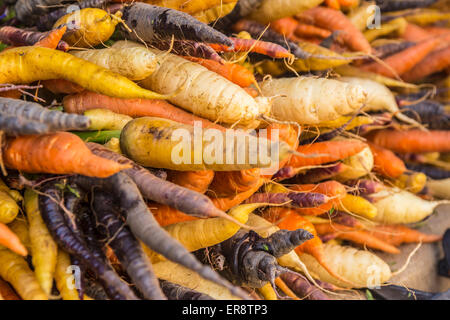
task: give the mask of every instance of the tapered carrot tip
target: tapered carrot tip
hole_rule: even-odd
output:
[[[79,172],[76,173],[91,177],[106,178],[111,176],[123,170],[133,167],[129,164],[121,164],[117,162],[96,156],[90,157],[85,165],[80,167]]]

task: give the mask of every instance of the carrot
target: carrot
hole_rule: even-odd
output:
[[[402,75],[410,70],[419,62],[429,54],[440,42],[438,38],[433,37],[433,38],[426,39],[409,48],[405,50],[395,54],[383,60],[384,64],[380,64],[379,62],[373,62],[359,67],[363,70],[372,72],[388,77],[395,77],[395,75]],[[389,66],[389,70],[385,65]]]
[[[122,165],[113,161],[101,158],[92,154],[80,138],[70,133],[62,132],[52,134],[36,135],[19,137],[10,141],[4,150],[4,162],[7,167],[26,172],[35,173],[41,172],[59,174],[77,173],[89,176],[107,177],[129,167],[128,165]]]
[[[324,1],[327,7],[332,9],[339,10],[340,10],[340,4],[338,0],[326,0]]]
[[[166,118],[178,122],[186,124],[193,125],[195,121],[200,121],[204,128],[213,128],[224,131],[224,127],[180,109],[163,100],[141,99],[123,99],[115,98],[93,92],[86,91],[81,93],[64,97],[63,102],[64,110],[69,113],[75,113],[82,114],[87,110],[101,108],[105,108],[114,112],[131,116],[132,117],[143,117],[148,116]]]
[[[227,4],[236,1],[234,0],[214,0],[194,1],[190,1],[186,2],[185,0],[148,0],[144,2],[146,2],[154,4],[163,7],[169,8],[188,13],[196,13],[200,11],[206,10],[215,6],[223,4]],[[132,0],[125,0],[124,2],[135,2]],[[123,2],[122,0],[114,0],[114,2]]]
[[[48,300],[47,296],[38,283],[34,273],[28,266],[27,261],[22,257],[4,248],[0,248],[0,277],[9,282],[23,300]]]
[[[0,75],[0,83],[28,83],[40,80],[63,79],[71,81],[89,90],[108,95],[121,98],[136,98],[163,99],[167,97],[162,95],[143,89],[129,79],[114,73],[82,59],[76,57],[67,53],[46,48],[36,47],[21,47],[5,51],[0,53],[0,62],[3,71]]]
[[[366,231],[372,235],[379,239],[384,241],[394,246],[398,246],[404,243],[411,243],[415,242],[430,243],[442,240],[442,236],[438,235],[426,234],[402,225],[379,225],[370,230]]]
[[[413,153],[436,152],[450,152],[450,131],[438,131],[438,130],[426,132],[419,130],[413,130],[401,131],[384,129],[382,130],[372,131],[365,137],[369,140],[380,147],[386,148],[394,152],[401,153]]]
[[[27,31],[10,26],[7,26],[0,28],[0,42],[14,46],[32,46],[46,38],[51,34],[49,32],[45,33],[38,32],[34,31]],[[57,47],[52,47],[53,49],[57,48],[58,50],[65,51],[69,51],[69,45],[63,41],[59,41],[56,46]],[[54,36],[58,34],[55,32]]]
[[[55,280],[56,286],[63,300],[80,300],[79,295],[75,286],[74,277],[71,273],[67,273],[68,267],[69,269],[72,264],[69,256],[64,250],[58,249],[57,261],[55,271]],[[69,282],[71,285],[73,286],[69,286]]]
[[[1,223],[0,224],[0,244],[11,250],[16,253],[23,256],[27,256],[28,253],[26,249],[19,239],[5,224]]]
[[[58,46],[67,29],[67,26],[63,26],[63,27],[52,31],[44,38],[34,44],[34,46],[50,48],[51,49],[57,49]]]
[[[6,224],[11,222],[16,218],[18,214],[20,209],[18,205],[14,199],[6,192],[2,189],[0,192],[0,223],[6,223]]]
[[[301,299],[305,298],[309,300],[329,300],[326,294],[321,291],[320,289],[316,288],[305,279],[298,275],[291,273],[284,273],[279,277],[284,281],[286,285],[294,291],[296,295],[298,295]],[[280,287],[283,291],[282,287]]]
[[[277,141],[277,139],[286,143],[290,148],[294,150],[298,148],[299,142],[299,135],[301,130],[298,126],[275,123],[271,123],[266,129],[266,138],[273,141]],[[283,168],[288,162],[292,156],[292,154],[280,162],[278,166],[279,168]],[[270,178],[272,175],[263,175],[262,177],[266,178]],[[272,135],[276,136],[273,138],[276,140],[272,140]]]
[[[371,53],[372,49],[369,43],[364,36],[341,11],[323,7],[315,7],[317,8],[310,9],[304,12],[305,15],[311,16],[314,20],[314,24],[320,27],[333,31],[342,31],[341,36],[344,42],[351,48],[356,51],[360,51],[366,53]]]
[[[428,179],[426,186],[432,196],[439,198],[450,200],[450,177],[445,179],[434,180]]]
[[[402,35],[401,34],[402,39],[409,41],[416,42],[424,40],[430,37],[430,33],[421,27],[411,23],[408,23]]]
[[[393,185],[401,189],[404,189],[416,194],[420,192],[425,188],[427,180],[427,176],[424,173],[420,172],[407,172],[392,181]]]
[[[275,283],[278,288],[286,294],[286,295],[294,300],[300,300],[297,296],[282,279],[282,274],[281,276],[275,279]],[[291,274],[293,273],[289,273],[287,274]]]
[[[229,14],[232,12],[237,3],[235,1],[225,4],[221,3],[208,9],[197,12],[191,15],[200,21],[207,24],[212,23],[214,23],[214,28],[218,30],[222,30],[221,29],[217,27],[217,25],[216,21],[220,20],[220,19]]]
[[[210,185],[213,180],[215,175],[214,171],[210,170],[206,170],[202,171],[168,171],[168,180],[180,186],[203,194],[207,191]]]
[[[90,120],[90,125],[88,129],[93,131],[110,130],[114,131],[115,130],[122,130],[127,123],[133,119],[126,115],[115,113],[107,109],[92,109],[84,112],[84,116]]]
[[[279,33],[284,34],[290,39],[293,35],[300,37],[315,37],[326,38],[330,36],[331,32],[325,29],[319,28],[312,25],[301,23],[299,23],[296,19],[289,17],[270,22],[270,27]]]
[[[215,206],[221,210],[226,211],[235,206],[238,205],[247,199],[251,196],[263,185],[266,180],[264,178],[260,178],[259,182],[256,185],[250,189],[244,192],[237,194],[233,196],[222,198],[218,198],[214,197],[211,199]]]
[[[159,280],[160,286],[162,290],[165,295],[170,300],[216,300],[206,294],[194,290],[164,280]]]
[[[339,181],[345,181],[353,179],[358,179],[369,174],[373,170],[374,161],[372,153],[368,146],[361,151],[349,157],[342,160],[342,161],[345,166],[345,170],[337,175],[336,178]]]
[[[410,70],[402,75],[402,80],[409,82],[414,82],[434,73],[442,70],[450,66],[450,45],[445,48],[437,51],[434,51],[429,54],[421,61],[417,64]]]
[[[247,191],[257,185],[260,179],[260,168],[255,168],[253,169],[244,170],[238,171],[232,171],[216,172],[213,180],[209,188],[208,194],[219,198],[223,197],[227,197],[231,196]]]
[[[0,294],[3,298],[5,300],[21,300],[21,299],[7,283],[1,279],[0,280]]]
[[[48,80],[42,81],[43,86],[47,89],[53,93],[58,94],[62,93],[65,94],[72,94],[79,93],[85,90],[84,89],[84,88],[70,81],[69,81],[62,79],[54,79],[52,80]]]
[[[17,235],[17,236],[22,244],[24,245],[28,252],[31,252],[31,243],[29,235],[29,228],[28,223],[25,217],[20,217],[16,219],[11,223],[7,225],[13,233]]]
[[[295,0],[294,1],[288,0],[263,0],[260,6],[256,7],[249,16],[249,20],[250,19],[263,23],[268,23],[275,20],[285,17],[292,16],[305,10],[311,8],[318,6],[324,0],[309,0],[305,1]]]
[[[341,200],[346,194],[345,186],[334,180],[328,181],[314,185],[315,184],[297,185],[291,186],[290,189],[295,191],[302,192],[314,192],[321,193],[332,199],[316,208],[303,208],[295,209],[295,211],[304,215],[319,215],[324,213],[328,211],[339,204]]]
[[[336,233],[338,238],[351,241],[360,245],[393,254],[399,254],[401,250],[399,250],[392,245],[373,236],[369,233],[365,231],[356,230],[353,228],[342,225],[335,223],[324,223],[322,224],[315,224],[314,226],[319,236],[320,235],[324,235],[332,233]]]
[[[198,219],[197,217],[184,213],[167,205],[156,203],[150,203],[148,206],[152,212],[155,219],[161,227],[163,227],[180,222],[196,220]]]
[[[262,0],[238,0],[234,7],[232,11],[226,15],[214,21],[214,28],[221,30],[227,30],[230,26],[234,24],[241,19],[247,16],[256,8],[261,4]]]
[[[450,178],[450,174],[449,170],[442,168],[437,167],[430,164],[430,165],[419,163],[411,163],[407,162],[406,167],[414,172],[419,172],[423,173],[428,177],[432,179],[440,180]]]
[[[330,264],[326,264],[323,249],[323,245],[312,223],[294,212],[293,210],[279,207],[274,207],[268,209],[263,212],[262,217],[271,222],[276,224],[280,229],[292,230],[303,229],[311,233],[314,237],[297,247],[295,251],[300,257],[302,253],[308,253],[314,256],[325,269],[337,279],[348,283],[345,279],[338,275],[337,275],[336,271],[332,270]]]
[[[15,7],[16,14],[18,18],[21,22],[28,23],[34,22],[38,17],[39,15],[49,11],[50,11],[51,6],[58,5],[63,1],[59,0],[19,0],[15,3]]]
[[[387,12],[398,11],[402,10],[420,8],[427,7],[436,2],[438,0],[404,0],[402,1],[390,1],[386,2],[382,1],[377,1],[377,4],[380,4],[380,10],[382,10],[382,12]]]
[[[242,66],[237,64],[221,64],[218,62],[211,60],[184,56],[185,59],[195,62],[220,75],[234,83],[242,87],[247,87],[256,82],[254,76],[249,70]]]
[[[294,121],[300,124],[317,124],[321,122],[334,120],[341,116],[354,112],[363,106],[366,98],[367,94],[360,86],[341,82],[336,80],[322,78],[304,77],[298,77],[294,78],[281,78],[268,80],[259,83],[263,94],[267,96],[282,95],[274,100],[272,111],[273,115],[277,120],[290,121]],[[333,92],[333,96],[325,94],[325,92]]]
[[[297,152],[304,154],[323,154],[323,156],[312,158],[307,158],[295,155],[293,155],[287,165],[296,168],[307,166],[318,165],[343,159],[358,153],[368,146],[367,144],[355,139],[346,139],[348,140],[334,141],[327,141],[315,143],[308,145],[302,145],[297,148]]]
[[[53,279],[56,268],[57,258],[57,246],[49,232],[41,216],[38,206],[38,195],[30,189],[25,190],[25,208],[29,225],[29,233],[31,248],[32,261],[37,279],[41,287],[47,295],[51,294],[53,283]]]
[[[349,194],[346,194],[337,205],[337,209],[346,212],[350,212],[354,214],[372,219],[377,215],[377,208],[369,202],[369,201],[362,197]]]

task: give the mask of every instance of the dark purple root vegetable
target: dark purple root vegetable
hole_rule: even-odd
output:
[[[42,134],[47,133],[51,131],[49,127],[45,124],[34,121],[16,117],[16,116],[5,115],[0,113],[0,130],[5,132],[6,136],[14,136],[36,134]]]
[[[63,3],[69,1],[61,0],[18,0],[15,5],[15,10],[17,18],[23,23],[27,25],[32,25],[38,18],[38,16],[51,10],[55,5],[59,5]]]
[[[289,165],[278,170],[272,177],[272,179],[276,181],[280,181],[294,177],[297,173],[297,170]]]
[[[312,169],[302,173],[298,174],[292,178],[285,181],[285,183],[290,184],[304,184],[317,183],[321,181],[331,179],[336,176],[340,173],[344,171],[346,166],[343,163],[339,162],[335,164],[328,167]]]
[[[376,0],[376,4],[380,7],[381,12],[388,12],[404,10],[409,9],[419,8],[423,8],[427,7],[436,2],[438,1],[436,0]]]
[[[207,295],[185,287],[163,280],[159,280],[160,286],[162,290],[169,300],[216,300],[208,295]]]
[[[122,212],[125,216],[127,224],[135,236],[142,241],[151,249],[161,254],[168,259],[196,272],[204,278],[229,289],[231,293],[244,299],[248,299],[247,295],[239,288],[232,285],[207,266],[203,265],[188,251],[179,242],[175,240],[163,229],[159,225],[145,203],[140,193],[138,188],[131,178],[124,173],[120,172],[108,178],[103,179],[80,176],[74,178],[75,183],[87,191],[97,188],[106,192],[112,193],[119,201]],[[154,184],[151,188],[157,188]],[[169,195],[173,198],[177,195]]]
[[[86,277],[86,295],[96,300],[110,300],[110,299],[105,291],[105,290],[99,282],[94,279],[90,277]]]
[[[170,206],[187,214],[202,218],[218,216],[225,214],[221,210],[217,209],[208,197],[197,192],[179,186],[173,183],[157,178],[146,169],[131,160],[108,149],[98,144],[92,143],[87,143],[90,150],[98,156],[112,160],[122,164],[129,164],[133,167],[124,171],[136,184],[144,198],[163,204]]]
[[[368,194],[376,193],[384,189],[386,187],[381,183],[376,181],[372,181],[367,179],[362,179],[358,180],[349,180],[344,183],[347,185],[355,188],[356,189],[350,193],[357,195]]]
[[[125,268],[136,286],[141,291],[145,298],[152,300],[165,300],[167,299],[161,290],[157,279],[152,270],[151,265],[139,242],[120,218],[120,212],[111,197],[102,192],[95,192],[93,196],[94,198],[93,206],[96,219],[97,230],[103,237],[103,241],[112,248],[118,259]]]
[[[35,31],[28,31],[20,29],[10,26],[7,26],[0,28],[0,42],[10,45],[15,46],[31,46],[43,39],[48,35],[48,31],[44,33]],[[57,49],[63,51],[69,51],[69,46],[65,41],[60,41],[57,46]]]
[[[334,43],[335,43],[342,31],[338,31],[340,30],[336,31],[335,31],[330,35],[324,39],[323,39],[319,45],[325,48],[330,49],[333,44]]]
[[[288,253],[301,244],[308,240],[312,239],[314,235],[307,231],[302,229],[298,229],[293,231],[285,230],[280,230],[274,233],[267,238],[261,238],[260,240],[256,241],[253,247],[254,250],[258,250],[265,251],[277,258],[278,258]]]
[[[55,180],[43,185],[41,190],[44,195],[39,195],[39,208],[49,231],[56,242],[66,251],[70,254],[75,256],[90,269],[95,273],[97,277],[113,291],[117,292],[117,296],[123,297],[125,299],[136,300],[137,298],[125,282],[121,280],[119,276],[100,260],[95,257],[85,243],[68,227],[64,212],[56,201],[61,198],[59,189],[55,185]]]
[[[429,177],[436,180],[450,178],[450,171],[430,165],[424,164],[414,163],[410,163],[406,162],[406,167],[410,170],[423,173]]]
[[[201,42],[222,44],[233,47],[233,43],[222,33],[203,23],[186,13],[171,9],[138,2],[125,7],[123,11],[123,19],[129,27],[133,29],[132,34],[123,29],[123,33],[126,38],[136,41],[142,40],[150,43],[161,40],[169,40],[173,37],[177,40],[191,40]]]
[[[220,57],[215,50],[208,45],[203,43],[193,41],[183,40],[177,40],[173,42],[173,47],[171,42],[167,41],[159,41],[152,43],[156,48],[165,51],[171,49],[176,55],[195,57],[213,60],[219,62],[223,64],[226,61]]]
[[[71,264],[78,267],[80,269],[80,273],[79,275],[80,277],[77,289],[78,295],[80,300],[84,300],[84,295],[86,291],[86,281],[85,277],[86,271],[86,267],[77,257],[73,256],[70,257],[71,261]]]
[[[352,227],[356,227],[360,224],[358,220],[352,216],[344,212],[336,210],[334,210],[332,214],[327,213],[321,216],[322,217],[326,219],[327,219],[331,218],[334,223],[336,223],[347,226]]]
[[[336,233],[329,233],[331,234],[321,235],[320,238],[323,243],[325,243],[336,238],[340,234]]]
[[[375,46],[374,48],[377,54],[377,58],[383,59],[391,55],[404,50],[415,45],[417,43],[410,41],[395,41],[397,42],[387,43],[379,46]]]
[[[450,277],[450,229],[447,229],[443,237],[442,243],[444,251],[444,257],[441,261],[440,259],[438,266],[439,274],[446,277]]]
[[[293,292],[300,298],[305,298],[309,300],[329,300],[329,297],[319,289],[315,287],[306,279],[300,276],[293,273],[283,273],[280,277]]]
[[[302,193],[298,192],[280,193],[256,193],[246,200],[245,203],[267,203],[282,204],[286,203],[286,206],[290,207],[299,208],[311,208],[316,207],[328,201],[328,198],[324,194],[316,193]]]
[[[415,104],[406,105],[401,108],[403,114],[411,118],[416,119],[427,126],[429,129],[438,130],[446,130],[450,129],[450,117],[445,112],[444,108],[440,103],[430,100],[426,100]]]
[[[263,0],[239,0],[231,12],[225,16],[220,18],[215,21],[209,24],[216,29],[223,31],[227,31],[231,26],[239,20],[247,16],[259,7]]]

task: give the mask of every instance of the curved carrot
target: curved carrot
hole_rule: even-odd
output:
[[[351,241],[358,244],[393,254],[397,254],[401,251],[394,246],[384,241],[379,239],[364,231],[359,230],[355,230],[354,228],[334,223],[322,223],[320,224],[315,224],[314,226],[316,230],[319,235],[324,235],[332,233],[336,233],[337,237],[341,239]]]
[[[416,42],[424,40],[430,37],[430,33],[421,27],[411,23],[408,23],[404,31],[401,36],[402,39],[409,41]]]
[[[314,238],[307,241],[296,248],[295,251],[299,256],[303,253],[307,253],[313,256],[326,271],[335,278],[348,283],[348,281],[339,276],[331,267],[326,264],[324,257],[323,244],[313,224],[306,219],[296,213],[292,209],[279,207],[272,207],[267,209],[262,213],[262,217],[275,224],[281,229],[292,230],[303,229],[314,235]]]
[[[190,221],[200,219],[198,218],[184,213],[169,206],[157,203],[152,203],[148,205],[148,206],[152,213],[154,217],[161,227],[177,223],[186,221]]]
[[[228,63],[222,64],[216,61],[212,60],[199,58],[195,57],[184,56],[182,57],[186,59],[195,62],[220,75],[234,83],[242,87],[247,87],[256,82],[256,80],[252,72],[247,69],[241,65]]]
[[[233,196],[239,193],[247,191],[251,189],[256,185],[257,185],[260,179],[260,168],[255,168],[251,169],[238,171],[230,171],[216,172],[215,176],[209,188],[209,193],[214,196],[219,197],[226,197]]]
[[[291,17],[286,17],[281,19],[274,21],[270,23],[271,28],[279,33],[284,35],[288,38],[292,38],[295,35],[299,37],[318,37],[325,38],[331,35],[331,31],[317,27],[312,25],[301,23]]]
[[[303,215],[320,215],[325,213],[338,205],[343,198],[347,194],[346,191],[345,186],[338,182],[333,180],[328,181],[317,184],[310,184],[294,185],[289,188],[294,191],[303,192],[315,192],[323,194],[331,198],[329,201],[314,208],[301,208],[295,209],[296,212]]]
[[[406,167],[403,161],[398,157],[391,151],[387,149],[378,146],[372,143],[368,142],[369,146],[374,158],[374,171],[379,173],[385,176],[395,178],[400,176],[406,171]]]
[[[347,139],[349,140],[331,141],[327,141],[319,142],[307,145],[302,145],[297,148],[297,152],[304,154],[323,154],[325,155],[312,158],[308,158],[296,155],[292,156],[287,165],[296,168],[305,166],[318,165],[343,159],[351,156],[363,150],[368,145],[359,140],[353,139]]]
[[[172,170],[168,172],[168,180],[180,186],[196,191],[200,193],[205,193],[213,180],[215,175],[214,171],[210,170],[196,171],[176,171]]]
[[[372,49],[369,43],[362,33],[362,32],[357,29],[348,18],[340,11],[324,7],[316,7],[303,12],[303,14],[313,17],[315,25],[332,31],[342,31],[340,36],[347,45],[354,50],[366,53],[371,53]]]
[[[404,81],[409,82],[413,82],[421,79],[436,72],[438,72],[450,66],[450,44],[446,48],[432,52],[410,70],[402,75],[401,77]]]
[[[237,205],[241,204],[242,202],[246,200],[254,194],[266,181],[266,179],[262,178],[260,178],[259,182],[254,186],[250,189],[246,191],[233,196],[228,197],[218,198],[212,197],[211,199],[214,205],[219,209],[223,211],[226,211]]]
[[[92,92],[86,91],[75,95],[71,95],[64,97],[63,101],[64,111],[71,113],[76,113],[81,114],[88,110],[100,108],[106,108],[116,113],[125,114],[134,117],[145,117],[145,116],[166,118],[178,122],[191,125],[194,125],[194,121],[200,121],[204,128],[212,128],[225,131],[225,128],[219,125],[200,117],[194,115],[176,107],[173,105],[163,100],[141,99],[125,99],[115,98]]]
[[[416,230],[407,227],[402,225],[380,225],[369,231],[373,236],[388,243],[392,245],[397,246],[403,243],[409,243],[418,242],[429,243],[439,241],[442,239],[442,236],[436,235],[425,234]]]
[[[52,49],[56,49],[58,46],[67,29],[67,26],[62,26],[64,27],[54,30],[53,30],[44,38],[38,41],[34,46],[44,47]]]
[[[18,254],[23,256],[27,256],[28,254],[27,250],[15,233],[10,230],[5,224],[1,223],[0,224],[0,245],[2,245],[14,252]]]
[[[298,21],[291,17],[284,17],[286,18],[282,18],[275,21],[270,22],[270,27],[277,32],[281,34],[286,36],[287,38],[291,38],[297,28],[297,27],[299,23]]]
[[[450,152],[450,131],[438,130],[425,132],[417,129],[413,130],[401,131],[384,129],[371,132],[365,137],[370,141],[377,145],[399,153],[414,153],[437,152]]]
[[[55,94],[73,94],[83,92],[85,89],[79,85],[70,81],[62,79],[55,79],[51,80],[48,80],[42,81],[43,86],[50,91]]]
[[[37,135],[21,136],[11,140],[7,144],[4,150],[4,162],[7,167],[21,171],[31,173],[71,174],[75,173],[87,176],[105,178],[110,176],[124,169],[130,168],[130,165],[123,165],[111,160],[105,159],[94,155],[80,138],[72,133],[64,132],[56,132],[56,133]]]
[[[390,56],[383,60],[384,65],[376,61],[362,66],[360,68],[365,71],[376,73],[388,77],[395,77],[396,75],[401,75],[412,69],[415,65],[427,56],[440,42],[439,38],[433,38],[424,40],[411,47]],[[384,64],[390,67],[388,69]]]

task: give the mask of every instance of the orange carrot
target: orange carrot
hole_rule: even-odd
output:
[[[22,256],[27,256],[28,254],[27,250],[23,244],[21,242],[17,235],[8,228],[5,224],[1,223],[0,224],[0,244],[14,252]]]
[[[314,24],[319,27],[334,31],[342,31],[341,38],[348,46],[354,50],[366,53],[371,53],[372,49],[369,43],[362,33],[362,32],[357,29],[348,18],[340,11],[324,7],[316,7],[303,12],[303,14],[311,16],[314,20]]]
[[[327,141],[319,142],[307,145],[298,146],[297,151],[304,154],[324,154],[324,156],[309,158],[293,155],[287,165],[296,168],[307,166],[316,165],[337,161],[351,156],[363,150],[367,145],[359,140],[353,139],[347,139],[349,140],[331,141]]]
[[[262,217],[275,224],[281,229],[290,230],[304,229],[315,236],[311,239],[302,244],[295,249],[296,252],[299,256],[303,253],[307,253],[313,256],[326,271],[335,278],[347,283],[349,282],[336,274],[325,262],[323,248],[323,244],[317,233],[316,229],[310,221],[295,213],[292,209],[280,207],[272,207],[267,209],[262,213]]]
[[[0,92],[0,97],[16,99],[20,99],[20,98],[22,94],[19,90],[10,90],[8,91]]]
[[[403,131],[384,129],[382,130],[372,131],[365,137],[376,145],[386,148],[394,152],[403,153],[414,153],[437,152],[450,152],[450,131],[438,130],[425,132],[419,129]]]
[[[284,35],[289,38],[295,41],[296,38],[292,39],[294,35],[300,37],[316,37],[325,38],[331,35],[330,31],[325,29],[319,28],[315,26],[298,22],[298,21],[291,17],[287,17],[271,22],[270,27],[279,33]]]
[[[36,43],[35,42],[34,46],[49,48],[52,49],[56,49],[58,45],[65,33],[67,29],[66,25],[64,27],[54,30],[51,31],[47,36]]]
[[[169,170],[168,173],[168,179],[169,181],[181,186],[198,192],[202,194],[206,192],[209,186],[213,180],[215,174],[213,170],[193,171],[179,171]]]
[[[339,10],[340,10],[340,4],[338,0],[325,0],[325,3],[327,7],[332,9]]]
[[[286,294],[286,295],[294,300],[301,300],[297,296],[286,284],[286,283],[279,277],[275,279],[275,283],[278,288]]]
[[[154,217],[159,224],[162,227],[180,222],[196,220],[199,218],[186,214],[169,206],[157,203],[152,203],[148,205],[148,206],[152,213]]]
[[[1,279],[0,280],[0,297],[1,295],[4,299],[5,300],[21,300],[21,299],[9,285],[8,283]]]
[[[116,113],[128,115],[132,117],[145,117],[145,116],[166,118],[178,122],[186,124],[193,125],[195,121],[201,121],[204,128],[214,128],[225,132],[225,128],[219,125],[200,117],[194,115],[176,107],[164,100],[140,99],[125,99],[115,98],[92,92],[85,91],[75,95],[71,95],[64,97],[63,102],[64,110],[69,113],[75,113],[82,114],[88,110],[100,108],[106,108]]]
[[[254,98],[258,96],[259,96],[259,92],[255,89],[252,87],[244,87],[243,89],[251,96]]]
[[[63,79],[56,79],[52,80],[48,80],[42,81],[43,86],[50,91],[55,94],[72,94],[79,93],[85,90],[84,88],[70,81]]]
[[[203,66],[209,70],[214,72],[220,75],[234,83],[242,87],[247,87],[256,82],[253,73],[241,65],[228,63],[222,64],[216,61],[212,60],[195,57],[184,56],[182,57],[186,59],[197,63]]]
[[[376,61],[362,66],[360,68],[365,71],[369,71],[375,73],[388,77],[394,77],[397,75],[401,75],[411,70],[414,66],[428,55],[440,42],[439,38],[435,38],[433,37],[422,41],[411,47],[390,56],[382,61],[391,68],[388,68],[384,65]]]
[[[345,186],[338,182],[333,180],[329,180],[318,184],[310,184],[294,185],[289,187],[289,189],[300,192],[315,192],[323,194],[331,198],[329,201],[314,208],[299,208],[293,209],[298,213],[304,215],[319,215],[323,214],[327,212],[338,205],[343,197],[346,195],[346,191]]]
[[[374,166],[373,170],[387,177],[395,178],[400,176],[406,171],[406,167],[403,161],[398,157],[391,151],[387,149],[378,146],[372,143],[368,142],[370,148],[374,158]]]
[[[401,77],[404,81],[409,82],[413,82],[422,79],[431,74],[441,71],[450,66],[450,45],[445,48],[432,52],[410,70],[402,75]]]
[[[430,37],[430,33],[428,32],[424,29],[414,24],[410,23],[408,23],[402,35],[401,34],[402,39],[409,41],[416,42],[424,40]]]
[[[227,197],[234,196],[239,193],[245,192],[252,188],[259,183],[260,177],[260,168],[254,168],[252,169],[237,171],[230,171],[216,172],[213,180],[209,188],[208,193],[213,196],[218,197]]]
[[[277,32],[281,34],[286,36],[287,38],[291,38],[292,34],[293,36],[295,31],[296,30],[299,23],[298,21],[291,17],[284,17],[286,18],[282,18],[275,21],[270,22],[270,27]]]
[[[409,243],[418,242],[429,243],[439,241],[443,238],[439,235],[433,235],[425,234],[416,230],[414,230],[402,225],[385,225],[383,226],[377,226],[373,229],[369,231],[372,235],[379,239],[384,241],[392,245],[397,246],[403,243]]]
[[[327,223],[322,223],[320,224],[315,224],[314,226],[318,234],[321,235],[331,234],[332,233],[337,235],[337,238],[354,242],[355,243],[375,249],[393,254],[397,254],[401,251],[394,246],[373,236],[367,232],[359,230],[355,230],[354,228],[334,223],[333,224]]]
[[[21,136],[8,141],[3,153],[5,165],[10,168],[29,173],[75,174],[79,174],[87,176],[104,178],[112,175],[124,169],[130,168],[130,165],[123,165],[111,160],[105,159],[94,155],[80,138],[72,133],[64,132],[57,132],[55,133],[37,135]]]
[[[281,46],[274,43],[251,39],[230,38],[234,44],[234,48],[228,47],[224,45],[218,44],[209,44],[215,51],[222,52],[250,52],[259,53],[270,57],[279,59],[284,58],[291,58],[292,54],[286,49]]]

